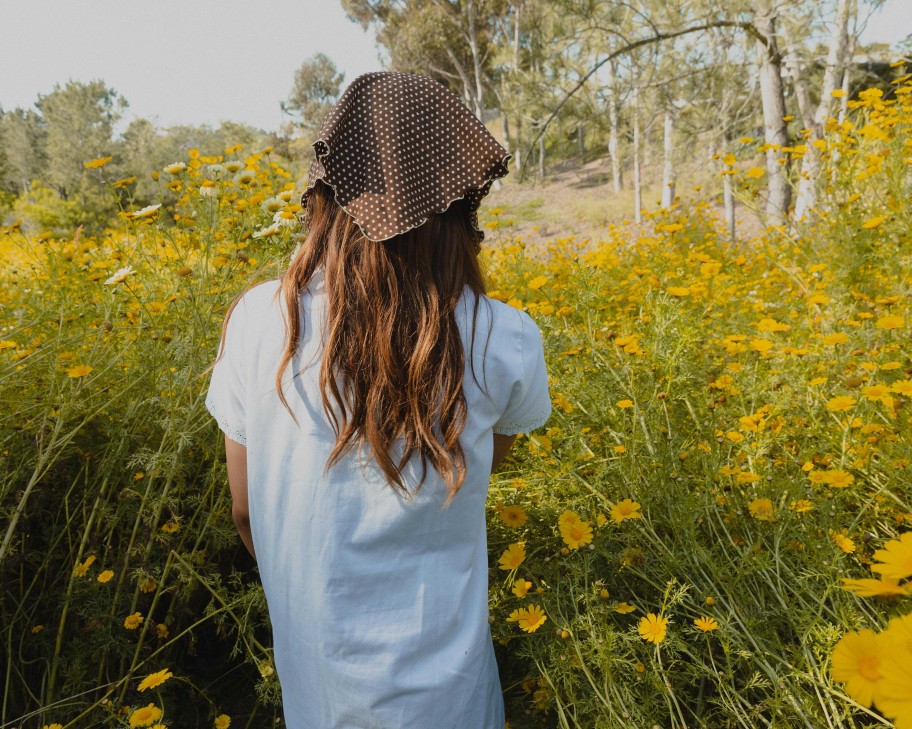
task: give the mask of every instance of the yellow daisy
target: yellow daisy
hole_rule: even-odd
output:
[[[637,518],[642,518],[638,510],[642,507],[639,503],[627,498],[611,507],[611,515],[615,522],[619,523],[626,519]]]
[[[897,539],[891,540],[885,544],[883,549],[876,550],[872,557],[879,562],[871,567],[872,571],[882,575],[884,579],[893,580],[900,580],[912,576],[912,530],[904,533]]]
[[[866,707],[870,707],[879,698],[880,682],[882,678],[881,667],[887,645],[882,634],[877,634],[867,628],[859,631],[846,633],[835,646],[832,654],[831,675],[834,680],[845,684],[846,692],[856,701]]]
[[[215,729],[228,729],[231,721],[230,717],[226,714],[221,714],[215,718],[214,723]]]
[[[712,617],[706,616],[702,616],[694,620],[695,627],[704,632],[712,631],[718,628],[718,622]]]
[[[520,506],[514,505],[503,507],[498,513],[499,519],[507,526],[511,528],[518,528],[524,525],[528,518],[527,514]]]
[[[538,629],[548,618],[541,607],[537,605],[532,605],[528,608],[520,608],[512,612],[507,619],[508,622],[517,622],[520,628],[524,631],[530,633]]]
[[[162,710],[154,704],[150,703],[146,707],[142,707],[136,710],[130,715],[129,721],[130,727],[148,727],[152,725],[160,719],[162,715]]]
[[[124,627],[130,630],[134,630],[138,628],[142,623],[144,621],[144,617],[139,612],[135,612],[135,613],[126,617],[124,621]]]
[[[568,523],[560,526],[560,531],[562,538],[569,548],[573,550],[577,549],[581,546],[591,543],[593,539],[593,531],[588,521],[581,521],[576,523]]]
[[[650,613],[640,619],[638,626],[638,631],[640,635],[644,640],[657,644],[661,642],[665,639],[666,635],[668,619],[664,617]]]
[[[162,684],[174,674],[167,669],[161,669],[163,670],[150,674],[143,679],[136,689],[140,692],[144,691],[150,688],[156,688]]]
[[[524,560],[526,556],[524,542],[518,542],[509,545],[507,549],[504,551],[499,560],[499,568],[505,570],[512,570],[517,568]]]

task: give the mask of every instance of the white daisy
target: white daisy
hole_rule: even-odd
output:
[[[261,238],[269,237],[278,233],[279,231],[279,226],[277,223],[273,223],[273,224],[267,227],[257,231],[252,234],[252,237],[256,239]]]
[[[132,266],[129,265],[118,270],[104,282],[107,285],[117,285],[126,279],[130,275],[136,273]]]
[[[251,184],[254,180],[256,175],[254,170],[244,169],[237,174],[234,179],[235,183],[239,185],[247,185]]]
[[[283,227],[294,228],[298,222],[297,217],[294,212],[292,212],[285,210],[281,210],[276,212],[273,218],[274,224]]]
[[[140,210],[127,214],[134,219],[145,218],[152,217],[158,210],[161,206],[161,203],[157,204],[151,205]]]
[[[186,168],[186,164],[183,162],[178,162],[167,165],[162,169],[169,174],[174,175],[178,174]]]
[[[204,180],[200,186],[200,195],[204,197],[217,197],[218,191],[215,182],[211,180]]]
[[[228,173],[228,169],[224,165],[218,164],[211,164],[207,166],[208,175],[215,179],[222,179]]]
[[[272,197],[267,199],[261,203],[261,207],[267,214],[274,214],[284,207],[283,201],[276,197]]]

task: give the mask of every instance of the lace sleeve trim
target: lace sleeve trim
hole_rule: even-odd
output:
[[[514,435],[520,433],[528,433],[545,424],[551,415],[551,409],[550,407],[544,412],[536,416],[525,423],[506,423],[493,427],[493,432],[502,435]]]
[[[245,446],[247,445],[247,441],[246,434],[243,428],[232,423],[220,412],[213,399],[210,396],[206,398],[205,405],[218,424],[221,430],[232,440]]]

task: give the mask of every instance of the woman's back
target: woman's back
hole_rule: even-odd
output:
[[[225,432],[246,446],[249,511],[252,534],[274,632],[276,669],[282,686],[286,723],[292,728],[343,729],[410,727],[503,729],[503,703],[488,623],[485,503],[493,453],[493,433],[528,432],[546,422],[551,410],[540,332],[528,315],[487,296],[478,296],[474,340],[472,335],[476,296],[467,286],[454,312],[465,352],[464,391],[468,415],[459,440],[465,453],[466,479],[449,506],[443,508],[448,493],[443,479],[429,466],[423,486],[408,500],[393,490],[370,454],[353,449],[324,474],[325,461],[336,439],[322,404],[319,383],[328,301],[322,266],[299,297],[304,336],[282,383],[299,428],[278,398],[275,386],[276,364],[285,346],[282,305],[277,279],[251,288],[235,307],[225,332],[225,353],[214,369],[206,404]],[[411,491],[422,478],[421,457],[415,453],[403,472]]]

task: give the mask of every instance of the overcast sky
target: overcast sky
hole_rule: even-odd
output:
[[[51,92],[55,83],[101,79],[126,98],[130,105],[124,120],[143,116],[163,127],[179,123],[218,125],[221,120],[243,121],[266,130],[276,130],[283,119],[278,103],[289,95],[294,72],[306,58],[317,52],[325,52],[344,73],[346,85],[359,74],[382,68],[371,35],[346,18],[337,0],[145,0],[0,0],[0,108],[30,107],[39,95]],[[873,16],[863,36],[863,42],[881,41],[893,44],[912,31],[912,0],[886,0],[884,8]]]

